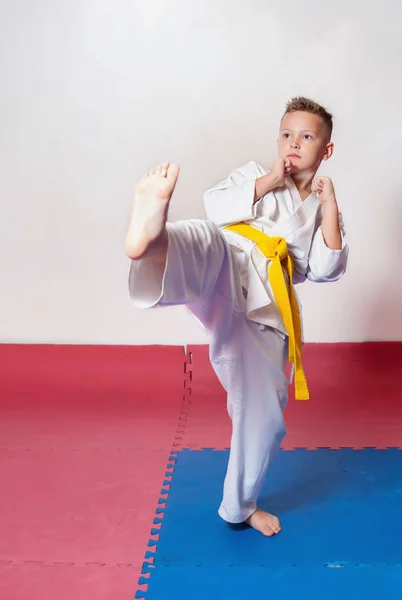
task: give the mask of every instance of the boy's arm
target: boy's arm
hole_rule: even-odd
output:
[[[250,162],[235,170],[225,179],[206,192],[203,197],[207,218],[220,227],[254,219],[256,215],[256,203],[270,191],[284,185],[289,168],[284,160],[278,159],[274,164],[272,170],[269,174],[254,162]]]
[[[342,250],[342,237],[339,224],[339,211],[336,202],[334,204],[330,204],[324,207],[323,217],[321,226],[323,237],[327,247],[332,250]]]
[[[332,250],[342,250],[342,238],[339,223],[339,212],[334,187],[332,181],[329,177],[317,177],[312,183],[312,192],[316,193],[323,208],[323,217],[321,227],[324,240],[328,248]]]
[[[334,189],[331,179],[326,177],[319,177],[313,181],[312,187],[312,191],[317,194],[323,209],[323,215],[321,223],[314,236],[310,252],[307,276],[311,281],[320,282],[329,282],[338,280],[346,270],[348,254],[348,247],[345,242],[341,216],[339,212]]]
[[[278,178],[274,172],[270,172],[270,173],[259,178],[255,181],[254,196],[253,205],[257,202],[270,191],[278,187],[279,187],[278,182]]]

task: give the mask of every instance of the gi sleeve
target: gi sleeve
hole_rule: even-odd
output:
[[[323,235],[320,223],[314,235],[311,246],[308,265],[307,278],[311,281],[319,283],[333,282],[339,280],[346,271],[349,249],[345,241],[345,233],[342,215],[339,213],[339,223],[342,240],[342,248],[338,250],[329,249],[326,244]]]
[[[229,176],[204,193],[203,200],[208,220],[212,221],[219,227],[225,226],[254,219],[256,216],[257,206],[258,202],[254,203],[255,188],[255,180],[267,173],[256,163],[251,161],[231,172]]]

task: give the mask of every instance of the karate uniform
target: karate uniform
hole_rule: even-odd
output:
[[[185,305],[208,331],[211,363],[228,396],[228,411],[232,421],[231,450],[219,515],[230,523],[242,523],[253,513],[268,469],[278,450],[286,432],[283,414],[286,406],[288,382],[285,375],[288,338],[268,277],[269,261],[251,241],[224,227],[235,223],[245,222],[272,237],[276,236],[285,238],[294,266],[293,283],[299,283],[307,279],[318,282],[336,281],[345,272],[348,252],[342,227],[342,250],[331,250],[326,246],[321,230],[322,210],[318,199],[313,193],[303,202],[293,181],[289,176],[284,187],[270,192],[254,204],[255,180],[269,172],[252,161],[234,171],[205,194],[204,201],[208,220],[190,220],[167,224],[168,240],[167,261],[165,267],[156,264],[150,256],[131,263],[129,278],[130,297],[138,308],[175,305]]]

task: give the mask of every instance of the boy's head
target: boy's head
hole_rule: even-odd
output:
[[[312,100],[302,97],[297,97],[288,102],[285,113],[281,120],[278,144],[279,158],[290,158],[293,164],[292,173],[296,173],[304,171],[315,172],[318,168],[322,160],[328,160],[333,152],[333,146],[331,139],[333,125],[332,116],[326,109]]]

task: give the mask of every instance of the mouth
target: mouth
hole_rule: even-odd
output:
[[[296,158],[300,159],[302,157],[296,154],[290,154],[286,156],[289,158]]]

